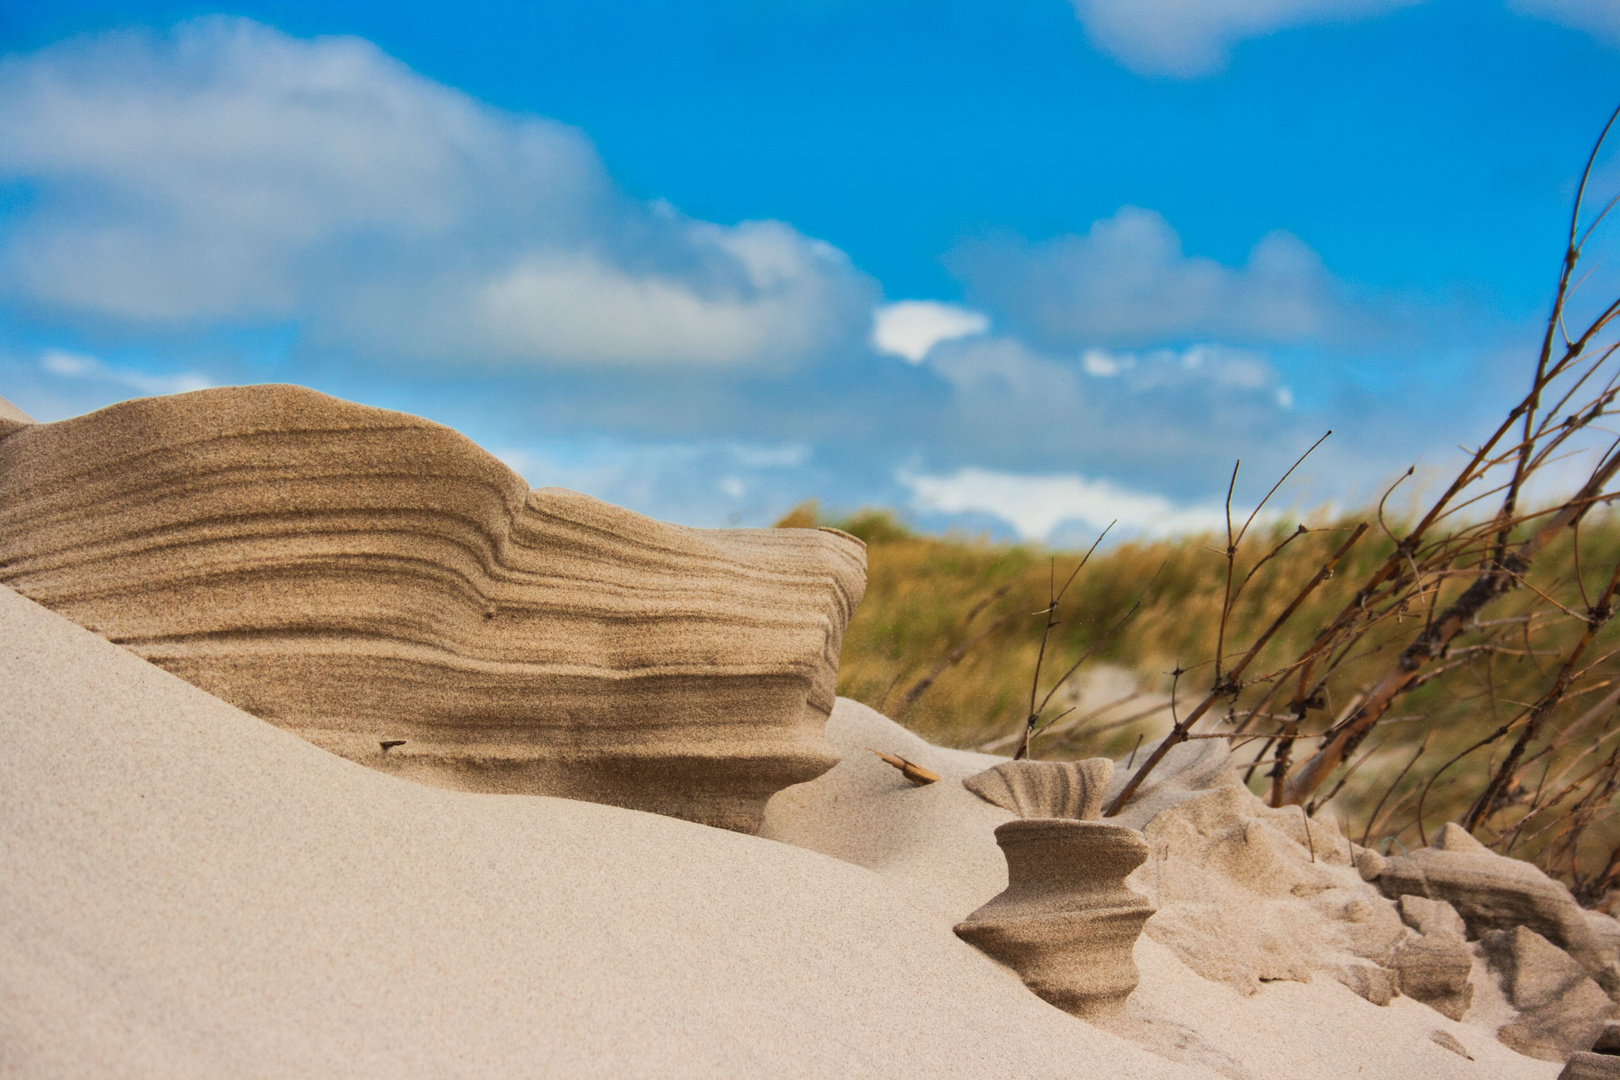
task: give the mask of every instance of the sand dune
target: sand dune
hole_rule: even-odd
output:
[[[1333,983],[1273,984],[1253,998],[1199,978],[1146,936],[1138,943],[1141,1006],[1126,1034],[1158,1044],[1161,1054],[1044,1005],[1011,974],[952,936],[945,921],[999,890],[992,825],[1009,815],[954,784],[896,788],[893,769],[855,754],[819,785],[849,797],[851,816],[827,813],[823,797],[771,810],[880,865],[876,871],[812,851],[645,813],[567,800],[445,791],[407,782],[345,761],[241,712],[9,591],[0,588],[0,731],[0,1074],[29,1077],[803,1076],[1124,1077],[1553,1077],[1558,1067],[1514,1055],[1488,1035],[1404,999],[1380,1010]],[[833,726],[836,739],[882,737],[944,771],[972,772],[983,757],[933,749],[851,702]],[[1433,1031],[1455,1032],[1477,1061],[1437,1046]]]
[[[1458,1023],[1405,996],[1380,1007],[1360,998],[1324,971],[1297,973],[1309,981],[1266,981],[1250,994],[1227,982],[1200,977],[1183,961],[1188,943],[1182,934],[1167,945],[1155,939],[1151,919],[1134,952],[1141,980],[1121,1018],[1097,1021],[1172,1059],[1209,1069],[1232,1080],[1337,1080],[1341,1078],[1556,1077],[1560,1066],[1519,1055],[1496,1041],[1492,1015],[1480,1015],[1481,1023]],[[1007,885],[1006,867],[993,830],[1016,815],[973,794],[960,781],[1007,759],[933,746],[867,707],[841,698],[826,730],[843,755],[839,765],[815,781],[784,790],[769,804],[761,834],[871,868],[909,905],[926,914],[941,934]],[[1258,951],[1264,963],[1282,946],[1299,956],[1338,945],[1338,920],[1322,918],[1305,898],[1290,898],[1292,872],[1316,872],[1354,881],[1373,903],[1385,903],[1322,845],[1320,864],[1309,864],[1301,827],[1291,866],[1206,866],[1203,854],[1184,862],[1161,850],[1129,882],[1150,896],[1173,927],[1201,914],[1207,933],[1194,945],[1204,965],[1241,965]],[[940,783],[915,788],[866,748],[902,755],[941,775]],[[1233,827],[1239,832],[1259,834],[1267,817],[1298,827],[1299,817],[1264,807],[1256,798]],[[1203,766],[1213,743],[1188,745],[1180,766],[1195,785],[1217,780],[1219,771]],[[1172,778],[1160,777],[1138,805],[1132,823],[1173,805]],[[1218,789],[1183,804],[1196,814],[1230,797]],[[1441,1046],[1436,1033],[1467,1049],[1473,1061]],[[1191,903],[1177,893],[1201,887],[1201,899]],[[1160,818],[1161,825],[1185,825],[1173,815]]]
[[[3,588],[0,592],[0,685],[6,686],[0,780],[0,1074],[31,1077],[739,1076],[1206,1077],[1042,1004],[1008,973],[913,908],[869,870],[786,845],[646,813],[560,799],[453,792],[406,782],[340,759],[235,709]]]

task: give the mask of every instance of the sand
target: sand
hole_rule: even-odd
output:
[[[896,896],[879,874],[811,851],[643,812],[546,797],[487,795],[430,788],[353,764],[239,711],[15,594],[0,588],[0,731],[0,1075],[23,1077],[829,1076],[1206,1077],[1043,1004],[1011,975]]]
[[[1142,978],[1123,1019],[1109,1025],[1159,1052],[1233,1078],[1312,1080],[1356,1076],[1426,1080],[1445,1077],[1556,1077],[1560,1067],[1516,1054],[1495,1040],[1494,1028],[1452,1021],[1425,1005],[1402,997],[1381,1008],[1361,998],[1329,976],[1304,972],[1311,982],[1269,981],[1254,995],[1197,975],[1169,948],[1143,933],[1134,956]],[[840,699],[826,733],[844,754],[839,765],[817,780],[780,792],[767,807],[763,834],[873,868],[909,904],[926,913],[942,931],[1006,886],[1006,865],[992,835],[996,825],[1014,818],[1013,812],[989,804],[962,786],[961,780],[1006,759],[933,746],[865,706]],[[905,757],[943,776],[938,784],[916,788],[866,750],[870,747]],[[1474,1057],[1471,1061],[1434,1041],[1436,1031],[1452,1037]],[[1246,901],[1242,914],[1263,910],[1264,890]],[[1220,952],[1223,942],[1210,941],[1210,950]],[[1166,791],[1157,801],[1171,804]]]
[[[0,436],[34,423],[33,418],[7,399],[0,397]]]
[[[821,733],[834,702],[842,631],[864,591],[864,544],[834,529],[694,529],[655,520],[572,491],[538,489],[463,435],[425,419],[339,400],[299,386],[223,387],[126,402],[59,422],[27,425],[0,439],[0,582],[238,707],[361,764],[453,789],[588,799],[755,833],[766,801],[780,789],[818,776],[838,760]]]
[[[844,757],[829,774],[776,795],[760,838],[631,810],[546,797],[469,793],[422,786],[342,759],[225,703],[8,590],[0,587],[0,732],[0,1075],[26,1077],[766,1076],[1415,1078],[1556,1076],[1559,1066],[1514,1055],[1480,1026],[1453,1022],[1408,998],[1375,1007],[1332,980],[1268,983],[1253,996],[1194,974],[1169,948],[1144,935],[1135,949],[1142,980],[1126,1014],[1105,1031],[1039,1001],[1009,972],[954,937],[949,928],[1007,882],[993,828],[1013,815],[976,797],[959,780],[1002,759],[932,747],[867,708],[840,700],[826,732]],[[943,775],[941,782],[915,788],[865,747],[899,753]],[[1474,1057],[1442,1047],[1437,1032]]]

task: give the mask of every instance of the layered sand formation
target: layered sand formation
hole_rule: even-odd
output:
[[[357,766],[254,718],[0,587],[0,890],[0,1075],[19,1078],[344,1078],[695,1077],[1119,1077],[1134,1080],[1210,1080],[1045,1005],[1010,974],[906,904],[870,871],[793,847],[657,815],[569,800],[438,790]]]
[[[821,774],[837,760],[821,731],[833,703],[842,632],[865,587],[862,544],[834,530],[696,530],[665,524],[562,489],[536,489],[460,434],[422,419],[340,401],[299,387],[224,388],[122,403],[76,419],[36,426],[0,410],[0,582],[232,704],[356,762],[440,786],[486,792],[543,793],[642,809],[750,832],[773,792]]]
[[[1154,910],[1142,896],[1126,887],[1125,879],[1145,861],[1150,849],[1138,829],[1097,820],[1115,764],[1107,758],[1052,762],[1014,759],[962,780],[963,787],[995,806],[1014,811],[1020,818],[998,826],[994,834],[1007,862],[1008,887],[954,928],[958,935],[1014,969],[1037,996],[1081,1017],[1116,1015],[1139,982],[1133,956],[1138,934]]]
[[[1580,907],[1567,888],[1528,862],[1500,857],[1455,823],[1446,823],[1431,846],[1379,861],[1377,880],[1385,894],[1394,898],[1409,894],[1448,902],[1474,936],[1526,926],[1582,963],[1589,973],[1620,989],[1620,969],[1613,940],[1605,945],[1587,912]]]
[[[962,781],[965,787],[990,803],[1015,812],[1024,818],[1055,818],[1077,820],[1095,820],[1100,818],[1105,792],[1114,772],[1113,762],[1103,757],[1080,761],[1047,761],[1015,760],[995,766]]]
[[[1133,958],[1137,937],[1153,910],[1143,897],[1124,886],[1125,878],[1147,858],[1148,846],[1138,831],[1104,822],[1045,817],[1020,819],[998,826],[995,835],[1008,864],[1008,887],[954,928],[958,936],[1012,967],[1041,999],[1081,1017],[1119,1013],[1140,979]]]

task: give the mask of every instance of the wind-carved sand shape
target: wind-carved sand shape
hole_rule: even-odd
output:
[[[835,530],[697,530],[662,523],[562,489],[531,490],[519,476],[457,432],[418,418],[340,401],[299,387],[215,389],[123,403],[76,419],[0,430],[0,581],[225,700],[350,759],[431,784],[467,790],[545,794],[616,804],[754,833],[769,796],[830,769],[838,757],[821,732],[833,704],[841,634],[864,590],[864,545]]]
[[[1139,981],[1132,950],[1144,923],[1154,910],[1145,898],[1124,886],[1124,878],[1144,862],[1150,851],[1141,832],[1106,822],[1032,818],[1003,823],[994,833],[1007,861],[1009,887],[955,927],[957,935],[1014,969],[1035,994],[1059,1008],[1082,1017],[1118,1012]]]
[[[1096,820],[1100,818],[1105,791],[1113,774],[1115,764],[1107,758],[1094,758],[1081,761],[1057,761],[1049,762],[1022,760],[1005,762],[962,780],[963,785],[984,800],[1017,813],[1024,818],[1061,818],[1079,820]]]

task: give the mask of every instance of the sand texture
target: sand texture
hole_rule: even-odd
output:
[[[1554,1078],[1559,1066],[1515,1053],[1495,1039],[1495,1025],[1515,1016],[1493,980],[1488,986],[1499,1013],[1460,1023],[1408,997],[1396,996],[1381,1008],[1356,995],[1336,978],[1335,967],[1356,958],[1349,948],[1373,926],[1378,939],[1404,934],[1395,906],[1356,874],[1342,848],[1333,864],[1322,853],[1338,830],[1313,820],[1319,863],[1312,863],[1300,811],[1273,811],[1251,795],[1245,803],[1219,791],[1232,770],[1205,740],[1167,757],[1165,775],[1145,790],[1159,814],[1183,806],[1241,856],[1199,864],[1211,854],[1205,842],[1182,846],[1149,830],[1150,859],[1126,881],[1159,907],[1135,945],[1139,983],[1120,1015],[1090,1019],[1164,1056],[1234,1080],[1341,1080],[1346,1077],[1424,1080],[1452,1077]],[[840,698],[826,731],[844,755],[838,765],[819,779],[782,791],[768,804],[762,834],[872,868],[896,895],[948,929],[1008,886],[1007,868],[993,830],[1018,815],[983,800],[958,783],[1006,759],[933,746],[867,707]],[[1202,978],[1188,963],[1189,958],[1218,971],[1251,971],[1278,948],[1291,951],[1294,977],[1264,982]],[[1153,938],[1154,923],[1177,909],[1197,911],[1210,927],[1207,936],[1166,945]],[[916,788],[868,752],[868,747],[903,756],[941,774],[942,782]],[[1289,893],[1294,884],[1318,882],[1311,869],[1325,869],[1341,895]],[[1269,868],[1240,841],[1249,836],[1281,865]],[[1190,824],[1170,814],[1176,835]]]
[[[306,389],[260,385],[132,401],[60,423],[19,425],[0,441],[0,582],[238,707],[356,762],[440,786],[476,791],[548,794],[611,803],[751,832],[772,793],[825,772],[837,759],[821,732],[833,703],[841,634],[864,589],[864,546],[836,530],[698,530],[665,524],[562,489],[537,490],[457,432],[415,417],[338,401]]]
[[[1614,1010],[1598,981],[1614,973],[1620,923],[1575,909],[1524,873],[1486,865],[1471,838],[1447,828],[1434,848],[1389,860],[1348,843],[1332,820],[1267,806],[1242,786],[1220,741],[1180,745],[1117,818],[1087,822],[1127,775],[1106,762],[1028,763],[932,746],[876,712],[834,696],[838,643],[865,581],[861,544],[837,531],[702,531],[664,525],[565,491],[537,490],[448,428],[292,388],[257,387],[130,402],[61,424],[37,424],[0,401],[0,583],[0,761],[0,1077],[286,1077],[749,1076],[1550,1079],[1567,1053],[1609,1029]],[[1516,912],[1522,923],[1464,939]]]
[[[1025,818],[1061,818],[1077,820],[1095,820],[1100,818],[1105,790],[1114,772],[1114,762],[1105,758],[1093,758],[1082,761],[1043,761],[1021,760],[1004,762],[964,780],[963,785],[987,801],[1014,812]]]
[[[1389,964],[1398,974],[1398,988],[1401,993],[1429,1005],[1452,1019],[1462,1020],[1472,1005],[1476,991],[1473,982],[1473,953],[1461,935],[1430,934],[1397,945]]]
[[[1153,910],[1143,897],[1124,886],[1125,878],[1147,858],[1149,848],[1139,831],[1105,822],[1058,818],[1025,818],[998,826],[995,835],[1008,864],[1008,887],[954,928],[957,935],[1014,969],[1037,996],[1077,1016],[1118,1013],[1139,981],[1133,957],[1136,939]]]
[[[961,781],[995,759],[932,747],[862,706],[839,700],[828,729],[847,756],[834,771],[771,800],[765,827],[876,867],[666,817],[564,799],[447,791],[405,782],[341,759],[234,708],[0,587],[0,740],[0,1075],[28,1078],[417,1077],[646,1076],[1144,1078],[1494,1078],[1552,1080],[1559,1066],[1513,1054],[1482,1027],[1456,1023],[1405,997],[1378,1009],[1332,980],[1269,983],[1253,996],[1202,978],[1145,933],[1135,948],[1141,983],[1107,1030],[1065,1014],[1031,994],[1014,974],[954,937],[949,927],[1008,884],[994,826],[1014,817],[952,782],[916,787],[864,749],[878,744]]]
[[[1176,1080],[1216,1075],[1169,1061],[1041,1003],[1014,976],[903,902],[873,872],[801,849],[674,819],[581,801],[436,790],[357,766],[261,722],[0,587],[0,739],[0,1075],[23,1078],[442,1077],[1026,1077]]]
[[[1500,1030],[1500,1039],[1523,1054],[1561,1062],[1576,1052],[1589,1050],[1614,1016],[1614,1004],[1577,960],[1528,927],[1520,925],[1510,930],[1488,931],[1480,941],[1492,969],[1500,973],[1503,990],[1520,1014]]]
[[[1496,854],[1455,823],[1446,823],[1432,846],[1386,859],[1377,880],[1385,894],[1394,897],[1409,894],[1447,901],[1462,918],[1471,934],[1479,936],[1491,931],[1527,926],[1585,964],[1590,973],[1600,974],[1614,965],[1613,947],[1605,949],[1603,937],[1564,885],[1552,879],[1531,863]],[[1620,970],[1612,974],[1620,984]]]
[[[33,418],[24,412],[7,399],[0,397],[0,438],[34,422]]]
[[[1563,1072],[1559,1074],[1558,1080],[1620,1080],[1620,1057],[1603,1054],[1581,1052],[1574,1055],[1570,1058]]]

